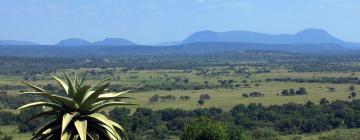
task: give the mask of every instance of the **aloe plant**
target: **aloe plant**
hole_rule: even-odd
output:
[[[27,104],[18,108],[19,110],[34,107],[45,107],[44,111],[30,118],[23,123],[25,123],[41,116],[51,116],[52,119],[37,129],[33,135],[32,140],[54,140],[58,139],[63,140],[84,140],[88,139],[93,140],[102,140],[106,139],[111,140],[120,140],[127,139],[124,128],[117,123],[109,119],[98,111],[106,107],[117,105],[134,105],[122,101],[122,99],[129,99],[130,97],[121,96],[125,93],[129,92],[130,90],[118,93],[112,92],[107,92],[106,89],[110,84],[111,78],[108,78],[90,86],[88,85],[84,85],[86,74],[80,79],[76,73],[73,79],[70,78],[68,74],[64,73],[66,80],[62,80],[52,74],[51,77],[56,80],[66,93],[62,96],[58,94],[51,93],[39,87],[23,81],[23,83],[36,91],[24,92],[19,94],[28,94],[41,96],[47,98],[47,101],[40,101]]]

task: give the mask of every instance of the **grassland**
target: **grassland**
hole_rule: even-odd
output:
[[[189,85],[203,84],[205,80],[211,85],[217,85],[219,80],[235,80],[234,84],[243,84],[242,81],[246,80],[249,86],[242,86],[231,88],[205,89],[195,90],[183,90],[179,89],[171,90],[160,90],[144,91],[129,93],[128,96],[135,97],[136,100],[131,101],[139,105],[135,107],[146,107],[154,109],[174,108],[190,109],[212,107],[219,107],[228,110],[238,104],[260,103],[264,105],[277,105],[292,102],[301,104],[310,101],[318,103],[322,97],[331,101],[338,100],[351,100],[347,98],[351,92],[347,89],[354,84],[311,83],[281,82],[266,82],[266,78],[279,78],[283,77],[302,78],[336,77],[351,77],[360,75],[360,73],[348,72],[289,72],[287,69],[273,70],[269,73],[253,74],[249,77],[238,75],[235,74],[223,67],[211,67],[212,70],[220,72],[229,71],[218,76],[208,77],[203,77],[196,74],[200,72],[196,70],[189,71],[177,70],[132,70],[125,73],[118,70],[111,69],[111,75],[116,77],[111,84],[120,85],[124,87],[140,87],[146,84],[152,85],[156,85],[169,83],[173,83],[175,78],[185,79],[189,79]],[[301,96],[279,96],[282,90],[292,88],[296,89],[301,87],[305,87],[309,94]],[[169,95],[173,95],[177,97],[176,101],[149,103],[149,98],[157,94],[162,96]],[[21,85],[21,77],[17,76],[18,77],[9,77],[1,78],[0,84],[15,85]],[[39,75],[37,80],[34,83],[38,85],[57,84],[47,75]],[[209,94],[212,98],[202,106],[197,105],[197,101],[201,94]],[[242,93],[249,93],[254,91],[258,91],[266,95],[263,97],[252,97],[246,98],[242,97]],[[109,74],[102,74],[104,75],[89,76],[91,83],[95,82],[99,79],[110,76]],[[94,70],[100,73],[110,70],[104,69],[82,69],[79,71],[89,71]],[[177,98],[181,96],[191,96],[191,100],[183,101]],[[327,87],[333,87],[337,90],[330,92]],[[360,92],[360,86],[354,85],[356,89],[356,92]],[[19,91],[12,90],[7,92],[15,94]],[[71,70],[61,70],[69,72]],[[256,82],[259,86],[254,86]],[[57,73],[57,75],[61,75],[61,73]]]

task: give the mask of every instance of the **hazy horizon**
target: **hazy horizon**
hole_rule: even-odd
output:
[[[360,42],[360,28],[356,28],[360,23],[360,18],[350,18],[360,16],[360,1],[352,0],[296,0],[292,1],[280,0],[269,1],[253,0],[185,0],[181,1],[171,0],[93,0],[89,1],[83,0],[74,1],[66,0],[62,1],[46,0],[4,0],[0,2],[0,15],[3,19],[0,23],[0,40],[19,40],[30,41],[45,44],[56,44],[60,39],[73,38],[82,38],[91,41],[101,40],[108,37],[117,38],[125,38],[141,44],[152,44],[161,42],[178,41],[182,40],[192,33],[201,30],[210,30],[219,32],[237,30],[245,30],[273,34],[293,34],[306,28],[317,28],[326,30],[331,34],[343,40],[356,42]]]

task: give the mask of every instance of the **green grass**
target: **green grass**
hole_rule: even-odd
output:
[[[287,83],[272,82],[262,84],[258,87],[247,88],[225,89],[196,90],[162,91],[156,91],[137,93],[132,93],[128,95],[136,98],[135,102],[139,104],[138,107],[147,107],[155,109],[172,108],[190,109],[201,108],[214,107],[218,107],[222,108],[226,110],[230,110],[234,106],[239,104],[260,103],[264,105],[278,105],[287,103],[291,102],[303,104],[308,101],[312,101],[318,104],[321,98],[325,98],[331,101],[338,100],[349,100],[348,96],[350,92],[348,90],[349,84],[309,84]],[[162,95],[173,95],[178,98],[181,96],[189,96],[192,98],[187,101],[182,101],[178,99],[174,102],[174,101],[151,103],[148,102],[148,99],[155,94]],[[278,96],[277,93],[280,93],[283,89],[296,88],[300,87],[305,87],[309,94],[300,96]],[[212,98],[202,106],[197,105],[197,101],[201,94],[209,94]],[[252,97],[246,98],[242,97],[242,93],[247,93],[257,91],[264,93],[266,95],[263,97]],[[334,92],[329,92],[326,88],[326,86],[336,87],[337,90]]]
[[[281,138],[284,140],[316,140],[328,138],[325,140],[360,140],[360,129],[336,129],[326,132],[324,132],[316,134],[298,135],[294,135],[284,136]]]
[[[15,131],[17,126],[9,125],[7,126],[0,126],[0,130],[2,133],[2,135],[5,135],[12,136],[13,140],[27,140],[31,137],[31,133],[14,133],[14,129]],[[1,139],[1,134],[0,137]]]
[[[223,67],[209,67],[206,69],[214,70],[214,72],[222,72],[226,71],[230,73],[223,75],[205,78],[195,74],[200,72],[194,69],[190,72],[181,70],[132,70],[125,73],[118,70],[112,72],[114,76],[119,76],[121,79],[116,79],[111,83],[124,86],[137,87],[142,86],[144,83],[153,85],[174,82],[174,77],[179,77],[183,79],[189,79],[191,84],[202,84],[207,81],[212,85],[218,84],[218,80],[235,80],[237,84],[243,84],[242,81],[246,80],[250,83],[250,88],[241,87],[233,89],[215,89],[193,90],[158,91],[153,91],[134,93],[128,95],[138,98],[132,102],[139,104],[137,107],[147,107],[155,109],[172,108],[191,109],[209,107],[219,107],[229,111],[234,106],[238,104],[260,103],[264,105],[277,105],[291,102],[303,104],[308,101],[319,102],[321,98],[326,98],[331,101],[338,100],[351,100],[347,98],[351,92],[347,89],[351,84],[310,83],[280,82],[265,82],[265,79],[270,78],[288,77],[297,78],[308,78],[331,77],[345,77],[354,76],[352,72],[305,72],[301,73],[297,72],[290,72],[286,69],[273,70],[271,73],[261,74],[252,74],[252,76],[248,78],[237,75],[232,71],[227,70]],[[160,102],[152,104],[148,103],[148,99],[155,94],[164,95],[174,95],[178,98],[186,95],[191,97],[191,99],[187,101],[181,101],[178,99],[174,102]],[[297,89],[301,87],[305,87],[309,94],[304,96],[277,96],[282,90],[292,88]],[[19,77],[0,76],[2,78],[0,83],[9,83],[13,85],[21,85]],[[55,84],[57,83],[49,78],[49,76],[42,75],[38,79],[47,79],[49,80],[39,80],[34,83],[38,85]],[[212,98],[202,106],[197,105],[197,101],[201,94],[209,94]],[[252,92],[257,91],[264,93],[266,97],[257,97],[243,98],[241,94]],[[89,79],[109,77],[111,75],[99,75],[101,76],[89,77]],[[94,70],[99,73],[104,70],[98,69],[81,69],[80,72],[88,70]],[[256,87],[251,81],[257,81],[261,79],[260,86]],[[327,87],[336,87],[336,92],[329,92]],[[355,85],[358,93],[360,92],[360,86]],[[90,80],[90,84],[95,82],[98,80]],[[74,72],[70,70],[61,70],[60,71]],[[131,79],[132,76],[136,76],[136,79]],[[16,93],[16,91],[8,91],[11,93]],[[355,76],[360,74],[360,72],[355,73]],[[165,80],[169,77],[170,81]],[[56,74],[61,76],[60,72]],[[252,71],[253,67],[249,69]]]

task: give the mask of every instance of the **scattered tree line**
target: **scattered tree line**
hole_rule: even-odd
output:
[[[281,93],[282,96],[288,96],[303,95],[307,95],[308,93],[304,87],[299,88],[298,90],[292,89],[294,88],[288,89],[284,89]]]
[[[307,83],[325,83],[342,84],[360,84],[360,79],[357,77],[328,77],[314,78],[310,79],[302,78],[292,78],[289,77],[285,78],[269,78],[265,80],[268,82],[274,81],[279,82],[290,82]]]
[[[353,100],[352,102],[340,101],[330,102],[323,97],[319,104],[309,101],[305,104],[287,103],[289,104],[264,106],[260,104],[238,105],[232,108],[230,111],[226,112],[219,108],[214,107],[210,108],[201,108],[193,110],[171,109],[154,110],[146,108],[138,108],[132,113],[130,109],[124,108],[114,108],[107,114],[114,120],[124,126],[130,139],[134,140],[149,139],[167,139],[171,136],[177,136],[183,139],[190,138],[199,136],[192,134],[207,135],[207,130],[217,137],[222,136],[233,138],[260,139],[264,139],[264,135],[270,133],[272,137],[279,138],[279,135],[313,133],[331,130],[338,128],[360,128],[360,100]],[[3,111],[0,112],[0,125],[6,125],[10,124],[15,125],[19,123],[28,116],[36,114],[40,110],[25,110],[19,114]],[[21,128],[21,132],[30,132],[43,122],[46,122],[47,117],[39,120],[33,121]],[[209,129],[214,127],[219,130],[210,131]],[[198,125],[204,125],[204,128],[199,128]]]

